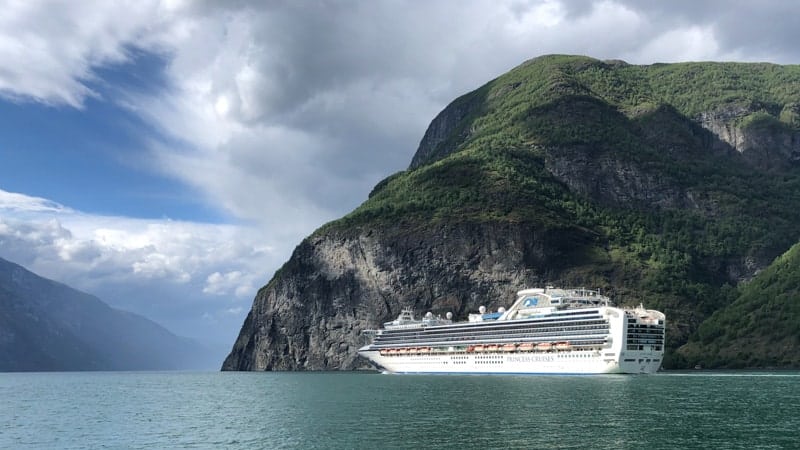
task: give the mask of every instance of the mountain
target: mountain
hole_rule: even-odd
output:
[[[729,305],[717,311],[699,327],[698,331],[691,341],[681,349],[688,364],[696,364],[708,368],[777,367],[800,367],[800,308],[800,244],[796,244],[748,283],[743,285],[734,301]]]
[[[111,308],[97,298],[64,285],[41,277],[16,264],[0,258],[0,371],[68,371],[91,370],[154,370],[195,368],[204,351],[199,345],[174,335],[159,325],[139,315]]]
[[[693,63],[637,65],[578,56],[550,55],[531,60],[452,102],[432,120],[408,169],[380,181],[363,204],[347,216],[323,226],[299,244],[289,260],[258,293],[223,370],[295,370],[352,369],[366,366],[356,355],[362,332],[396,316],[403,306],[463,317],[480,306],[507,306],[517,289],[551,284],[600,288],[621,304],[646,306],[664,311],[668,319],[666,368],[689,367],[713,347],[696,345],[708,333],[729,336],[718,329],[729,324],[714,318],[714,312],[730,310],[757,280],[755,276],[800,239],[800,66],[744,63]],[[777,366],[795,364],[793,357],[779,360]]]

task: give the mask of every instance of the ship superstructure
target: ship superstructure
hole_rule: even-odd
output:
[[[640,306],[636,308],[620,308],[612,306],[609,298],[594,290],[580,289],[566,289],[547,287],[519,291],[513,305],[507,310],[502,308],[488,314],[483,307],[478,314],[470,314],[467,322],[452,322],[450,313],[446,318],[435,317],[430,313],[417,320],[410,309],[404,309],[396,320],[385,323],[383,329],[371,331],[373,342],[359,349],[359,354],[383,370],[393,373],[491,373],[562,374],[653,373],[659,369],[664,354],[665,317],[663,313]]]

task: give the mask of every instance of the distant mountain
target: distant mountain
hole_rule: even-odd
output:
[[[597,287],[623,305],[644,305],[667,313],[666,368],[692,367],[696,362],[742,367],[797,367],[800,356],[796,311],[791,283],[764,281],[759,274],[800,239],[800,66],[757,63],[689,63],[637,65],[570,55],[546,55],[529,61],[453,101],[430,122],[408,169],[378,182],[366,201],[347,216],[323,226],[300,243],[289,260],[258,293],[223,370],[301,370],[352,369],[366,365],[355,352],[363,342],[361,332],[396,317],[403,306],[442,314],[450,310],[461,320],[480,306],[508,306],[516,289],[548,285]],[[779,345],[768,353],[749,355],[755,346]],[[752,323],[739,321],[743,313]]]
[[[95,297],[64,285],[41,277],[16,264],[0,258],[0,371],[156,370],[195,368],[203,357],[204,349],[191,341],[176,336],[157,324],[141,316],[112,308]]]

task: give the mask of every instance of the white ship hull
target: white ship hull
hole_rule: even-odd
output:
[[[651,374],[657,372],[661,364],[662,352],[628,352],[621,358],[610,353],[606,354],[593,351],[582,351],[543,353],[461,353],[418,355],[403,355],[383,356],[377,351],[361,350],[360,355],[368,359],[379,368],[391,373],[416,374],[567,374],[581,375],[602,374]]]

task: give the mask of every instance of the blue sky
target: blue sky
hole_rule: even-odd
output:
[[[134,113],[113,102],[114,93],[122,90],[157,95],[170,89],[163,76],[164,60],[161,56],[134,51],[130,61],[96,69],[96,81],[87,84],[98,96],[87,98],[80,109],[40,103],[31,98],[0,102],[0,153],[3,163],[0,167],[0,179],[5,190],[43,197],[88,213],[210,222],[218,222],[226,220],[219,210],[196,198],[195,193],[179,180],[157,172],[149,159],[147,138],[168,139]]]
[[[51,1],[10,1],[0,14],[0,256],[46,276],[96,295],[113,306],[143,314],[179,334],[200,340],[213,348],[220,361],[233,342],[258,288],[287,260],[295,246],[315,228],[354,209],[380,179],[407,167],[429,121],[450,101],[532,57],[549,53],[571,53],[643,64],[690,60],[768,61],[787,64],[800,61],[795,17],[800,10],[793,2],[668,2],[602,1],[510,1],[210,2],[174,0],[108,1]]]

